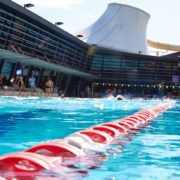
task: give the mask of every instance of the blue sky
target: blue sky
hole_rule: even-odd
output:
[[[36,6],[30,9],[30,10],[48,20],[53,23],[59,21],[63,22],[65,24],[60,26],[61,28],[71,33],[76,32],[86,27],[91,24],[99,18],[107,8],[108,3],[115,2],[119,3],[126,4],[139,8],[145,11],[151,15],[148,25],[147,32],[147,38],[155,41],[164,43],[180,45],[180,22],[179,24],[180,16],[180,0],[118,0],[114,1],[110,0],[12,0],[21,5],[25,3],[32,3]]]

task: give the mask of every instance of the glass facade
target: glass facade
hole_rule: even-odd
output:
[[[105,80],[110,82],[114,81],[122,83],[136,83],[140,82],[157,83],[164,82],[168,83],[172,82],[172,75],[180,75],[180,67],[178,67],[178,63],[177,60],[168,58],[168,59],[161,57],[146,56],[140,55],[134,55],[126,53],[121,53],[115,55],[114,56],[112,51],[110,56],[106,51],[98,53],[92,58],[92,63],[90,67],[90,72],[98,76],[101,80]]]

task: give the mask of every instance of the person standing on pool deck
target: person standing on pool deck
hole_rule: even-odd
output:
[[[51,79],[49,78],[48,78],[45,84],[46,86],[46,95],[49,97],[50,94],[52,97],[53,91],[53,83]]]
[[[54,85],[52,80],[50,78],[50,94],[51,98],[53,94],[53,87]]]
[[[21,96],[22,89],[25,88],[23,80],[23,76],[22,78],[21,76],[17,83],[17,85],[19,89],[19,95]]]
[[[33,75],[31,76],[33,77],[29,78],[29,83],[31,91],[31,95],[33,96],[33,94],[35,87],[35,79]]]
[[[89,86],[87,85],[85,89],[85,94],[87,98],[90,98],[91,94],[91,90]]]

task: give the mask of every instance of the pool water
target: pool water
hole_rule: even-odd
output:
[[[132,114],[142,109],[146,109],[164,102],[160,101],[140,101],[136,100],[124,101],[118,101],[114,99],[85,99],[67,98],[63,99],[57,98],[6,98],[0,97],[0,155],[24,150],[36,144],[58,138],[62,138],[74,132],[85,129],[91,126],[110,121],[116,120]],[[132,141],[121,151],[108,154],[108,160],[102,164],[99,168],[88,171],[88,175],[84,179],[90,180],[99,179],[113,180],[120,179],[126,180],[147,179],[171,179],[180,179],[180,119],[179,115],[180,111],[180,103],[178,101],[173,107],[162,114],[151,124],[134,136]]]

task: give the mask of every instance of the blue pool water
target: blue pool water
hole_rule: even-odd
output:
[[[114,99],[79,99],[69,98],[65,99],[55,98],[27,99],[19,98],[6,98],[0,97],[0,155],[13,152],[24,150],[36,144],[58,138],[63,138],[72,133],[100,123],[116,120],[132,114],[142,109],[146,109],[161,103],[163,101],[139,101],[135,100],[127,101],[117,101]],[[122,152],[112,153],[108,155],[108,160],[102,164],[99,168],[89,171],[87,176],[83,179],[91,180],[98,179],[114,180],[119,179],[127,180],[146,179],[160,180],[171,179],[175,180],[180,178],[180,119],[179,115],[180,111],[180,103],[177,102],[173,107],[162,114],[150,125],[133,137],[133,140],[124,148]]]

